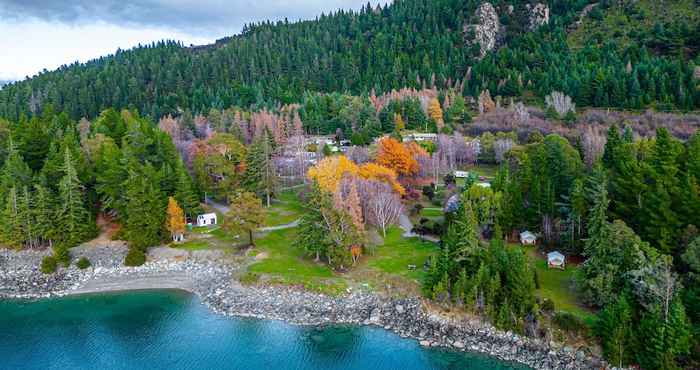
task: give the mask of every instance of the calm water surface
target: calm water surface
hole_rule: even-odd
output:
[[[0,369],[272,369],[276,370],[299,369],[395,369],[400,370],[423,369],[525,369],[520,366],[495,360],[485,356],[422,348],[416,341],[404,339],[378,328],[351,326],[334,326],[322,328],[299,327],[276,321],[233,318],[214,315],[192,295],[176,291],[143,291],[79,296],[30,302],[22,301],[0,301]]]

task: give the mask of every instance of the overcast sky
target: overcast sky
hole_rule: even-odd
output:
[[[287,18],[291,21],[301,19],[312,19],[321,13],[339,9],[358,9],[369,0],[132,0],[0,0],[0,80],[16,80],[33,75],[44,69],[50,70],[77,60],[84,61],[103,55],[112,53],[118,48],[124,49],[162,39],[180,40],[187,45],[210,43],[219,38],[240,32],[244,24],[268,19],[275,20]],[[390,0],[370,0],[371,4],[386,3]]]

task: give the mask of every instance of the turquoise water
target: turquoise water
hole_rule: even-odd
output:
[[[80,296],[31,302],[21,301],[0,301],[0,369],[275,369],[379,369],[524,369],[516,365],[500,362],[485,356],[422,348],[415,341],[404,339],[378,328],[351,326],[333,326],[322,328],[299,327],[276,321],[233,318],[214,315],[192,295],[176,291],[143,291]]]

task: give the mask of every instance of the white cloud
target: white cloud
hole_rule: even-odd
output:
[[[76,61],[84,62],[102,56],[114,53],[118,48],[127,49],[142,44],[165,39],[181,40],[185,45],[194,44],[203,44],[213,42],[215,38],[198,37],[170,30],[140,27],[122,27],[102,22],[73,26],[61,23],[30,20],[23,22],[0,23],[0,35],[3,35],[0,45],[1,54],[0,61],[0,80],[17,80],[37,73],[44,69],[51,70]]]

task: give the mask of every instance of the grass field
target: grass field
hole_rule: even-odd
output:
[[[431,242],[423,241],[418,238],[412,238],[408,239],[403,237],[401,229],[397,227],[392,227],[388,231],[383,245],[377,247],[374,255],[369,257],[366,267],[390,274],[399,275],[417,281],[421,280],[424,273],[422,267],[424,263],[431,255],[435,253],[437,247]],[[413,265],[417,268],[413,270],[409,270],[408,265]]]
[[[568,263],[564,271],[557,269],[548,269],[546,260],[533,249],[529,251],[530,258],[537,270],[540,286],[539,293],[542,298],[547,298],[554,302],[556,311],[565,311],[577,316],[590,325],[594,322],[595,316],[593,312],[580,305],[577,301],[576,293],[573,287],[573,280],[578,266]]]
[[[298,197],[296,190],[287,190],[280,193],[269,208],[266,209],[266,215],[265,226],[276,226],[290,223],[298,219],[303,213],[304,209],[303,205]]]
[[[256,241],[257,256],[264,254],[265,257],[249,266],[248,271],[257,274],[265,274],[269,281],[292,285],[302,285],[308,289],[330,293],[340,292],[348,285],[336,276],[332,269],[325,264],[313,262],[313,258],[305,256],[302,250],[293,247],[292,243],[296,233],[296,229],[286,229],[271,232]]]

